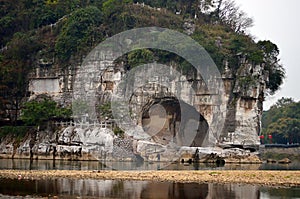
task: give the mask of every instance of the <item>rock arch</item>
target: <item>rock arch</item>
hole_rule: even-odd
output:
[[[207,139],[209,126],[205,118],[192,106],[173,97],[165,97],[161,98],[156,98],[152,100],[148,103],[142,108],[141,117],[141,124],[145,132],[149,134],[155,142],[166,145],[170,142],[174,142],[176,144],[180,146],[189,146],[200,147],[205,143],[205,139]],[[189,112],[189,116],[183,118],[181,112]]]

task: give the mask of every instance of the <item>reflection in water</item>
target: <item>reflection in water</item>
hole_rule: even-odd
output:
[[[291,198],[299,199],[300,197],[300,187],[291,189],[281,188],[272,189],[268,188],[261,188],[261,193],[260,191],[261,198],[270,198],[274,199]]]
[[[300,170],[300,160],[293,160],[291,163],[287,164],[272,163],[268,163],[262,164],[260,168],[258,169],[263,170]]]
[[[42,197],[57,196],[65,198],[67,197],[72,198],[76,197],[87,198],[146,198],[150,199],[163,198],[194,198],[201,199],[224,198],[231,198],[229,199],[240,198],[254,199],[263,198],[273,198],[273,196],[284,198],[295,198],[300,197],[300,189],[292,188],[287,189],[263,188],[258,186],[248,185],[226,184],[227,185],[215,184],[179,183],[159,182],[133,181],[94,180],[89,179],[73,180],[69,179],[41,180],[22,180],[0,179],[0,196],[6,195],[19,196],[37,196]]]
[[[65,161],[55,160],[57,161],[49,160],[35,160],[31,161],[27,159],[0,159],[0,169],[11,169],[16,170],[14,169],[29,170],[51,170],[55,169],[60,170],[104,170],[105,166],[100,162],[96,161]]]
[[[143,170],[205,170],[209,169],[220,170],[300,170],[300,161],[294,161],[289,164],[266,164],[268,163],[260,164],[226,164],[223,166],[218,166],[215,164],[188,164],[174,163],[170,164],[165,162],[145,162],[139,165],[135,162],[109,162],[106,167],[103,163],[96,161],[70,161],[56,160],[55,162],[52,160],[33,160],[31,163],[29,159],[0,159],[0,169],[7,169],[36,170],[51,170],[55,169],[60,170],[110,170],[113,168],[116,170],[130,170],[134,169]]]

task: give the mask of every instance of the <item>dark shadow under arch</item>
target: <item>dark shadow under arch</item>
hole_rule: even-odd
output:
[[[164,97],[162,98],[157,98],[153,99],[143,106],[141,122],[144,130],[146,132],[150,135],[155,142],[162,144],[167,144],[172,141],[181,146],[185,146],[200,147],[204,145],[207,137],[209,126],[205,118],[192,106],[182,101],[180,101],[174,97]],[[162,121],[166,121],[165,122],[162,127]]]

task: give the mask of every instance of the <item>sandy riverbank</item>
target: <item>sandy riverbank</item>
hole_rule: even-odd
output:
[[[300,171],[259,171],[255,170],[239,171],[219,171],[215,170],[189,171],[82,171],[60,170],[52,170],[48,171],[34,170],[29,171],[25,170],[0,170],[0,178],[27,179],[50,179],[61,178],[82,179],[87,178],[91,179],[114,180],[131,180],[154,181],[159,181],[180,182],[187,183],[191,182],[202,183],[231,183],[254,184],[269,186],[300,186]]]

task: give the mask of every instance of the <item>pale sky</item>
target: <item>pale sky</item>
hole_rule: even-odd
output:
[[[256,39],[254,40],[269,40],[276,44],[279,47],[281,63],[286,70],[286,79],[280,90],[275,93],[275,95],[268,97],[264,103],[264,109],[266,110],[280,98],[283,97],[291,97],[298,102],[300,99],[300,54],[298,54],[300,51],[300,0],[235,0],[236,4],[240,6],[241,10],[245,11],[248,15],[250,17],[254,19],[254,26],[248,30]]]

